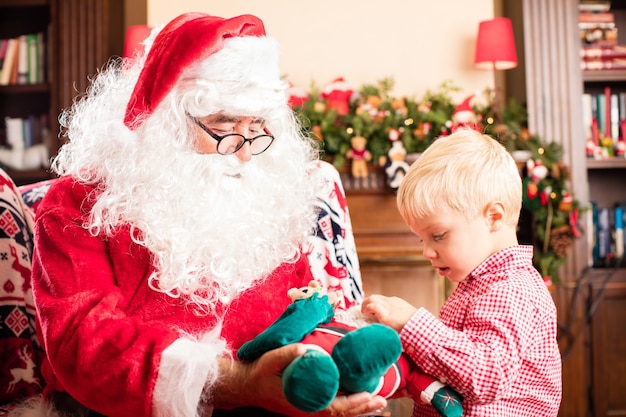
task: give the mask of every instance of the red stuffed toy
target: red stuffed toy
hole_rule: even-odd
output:
[[[461,396],[455,391],[419,369],[404,355],[398,334],[392,329],[379,323],[369,324],[357,327],[334,320],[334,303],[341,297],[337,292],[323,295],[320,285],[312,280],[308,287],[291,289],[288,294],[293,302],[273,324],[257,337],[243,345],[237,354],[240,360],[253,361],[268,351],[288,344],[300,342],[308,347],[306,354],[297,358],[283,371],[283,390],[288,401],[297,408],[309,412],[321,411],[330,404],[338,392],[350,393],[366,391],[388,398],[405,387],[413,398],[432,405],[442,417],[458,417],[462,416]]]

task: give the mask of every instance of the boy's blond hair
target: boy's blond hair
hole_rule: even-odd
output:
[[[398,208],[404,219],[422,218],[434,214],[441,209],[446,207],[463,214],[469,221],[481,214],[488,204],[498,201],[502,202],[506,212],[503,220],[510,225],[517,225],[522,204],[522,184],[520,174],[513,158],[499,142],[489,136],[470,129],[462,129],[448,136],[438,138],[411,166],[399,188],[397,196]]]

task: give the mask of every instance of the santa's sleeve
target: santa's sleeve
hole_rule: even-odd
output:
[[[49,366],[46,377],[50,390],[65,391],[85,406],[101,414],[121,417],[194,415],[204,388],[217,378],[219,359],[227,349],[218,334],[218,329],[196,340],[181,334],[167,325],[156,322],[145,323],[140,314],[129,316],[124,309],[125,298],[119,285],[126,277],[114,274],[111,260],[107,257],[106,240],[92,236],[79,224],[81,206],[62,197],[48,210],[39,212],[36,225],[32,280],[39,327]]]

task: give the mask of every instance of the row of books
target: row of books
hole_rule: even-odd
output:
[[[45,53],[43,33],[35,33],[22,35],[16,38],[0,39],[0,85],[19,84],[33,84],[40,83],[45,81],[44,61]]]
[[[618,29],[615,22],[615,15],[610,10],[610,5],[598,4],[588,4],[586,8],[581,4],[584,7],[579,7],[578,23],[581,43],[581,70],[609,70],[626,69],[626,46],[618,44]]]
[[[615,146],[619,144],[623,147],[626,136],[626,92],[613,92],[609,86],[606,86],[602,93],[585,93],[582,97],[582,117],[584,133],[587,141],[596,146],[606,146],[610,145]]]
[[[0,129],[0,137],[3,146],[12,148],[16,146],[22,147],[26,149],[34,145],[44,143],[49,130],[48,115],[45,114],[40,116],[30,115],[26,118],[12,117],[5,117],[4,122],[3,129]]]
[[[615,22],[615,17],[613,13],[609,11],[583,11],[579,10],[578,23],[581,45],[616,45],[618,42],[618,29]]]
[[[597,203],[592,202],[589,214],[589,223],[588,228],[593,232],[588,234],[589,238],[588,244],[591,249],[589,256],[588,263],[595,267],[609,267],[614,266],[618,263],[624,265],[622,259],[625,253],[624,228],[624,224],[626,221],[626,202],[617,202],[613,208],[602,207],[598,207]]]
[[[626,69],[626,45],[582,45],[580,51],[581,70],[617,70]]]

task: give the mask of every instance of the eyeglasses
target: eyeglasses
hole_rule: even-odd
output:
[[[264,129],[265,133],[251,138],[247,138],[239,133],[231,133],[221,136],[213,132],[197,118],[188,114],[186,115],[205,132],[210,136],[217,141],[217,145],[216,149],[219,154],[226,155],[233,154],[243,147],[246,142],[250,142],[251,155],[259,155],[268,149],[275,139],[273,135],[266,129]]]

